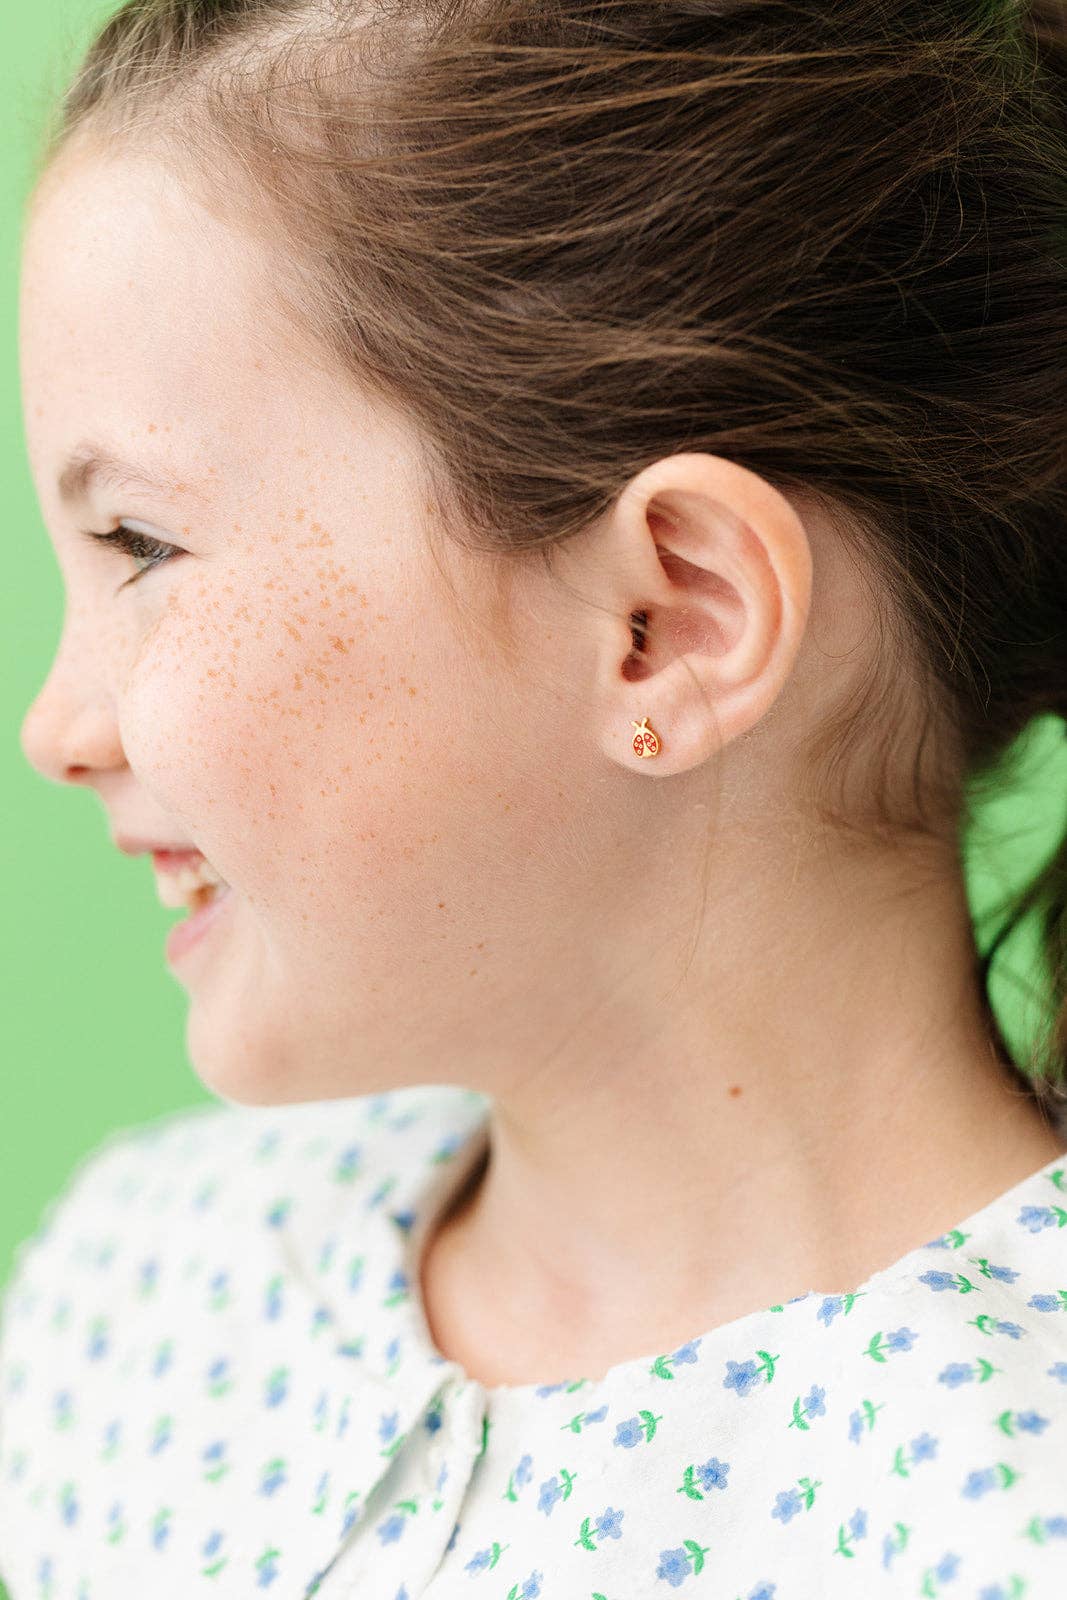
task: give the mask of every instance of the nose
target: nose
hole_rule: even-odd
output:
[[[78,682],[75,674],[65,668],[58,656],[48,677],[23,718],[20,733],[21,748],[28,762],[44,777],[54,782],[91,784],[94,777],[125,764],[114,707],[93,680]]]

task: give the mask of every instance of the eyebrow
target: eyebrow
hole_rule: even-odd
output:
[[[72,504],[86,499],[95,486],[108,486],[114,488],[138,489],[169,495],[186,494],[198,499],[204,499],[203,491],[186,480],[160,473],[146,466],[123,461],[102,447],[87,443],[75,449],[68,458],[57,480],[58,495],[64,504]]]

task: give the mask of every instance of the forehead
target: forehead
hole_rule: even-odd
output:
[[[23,232],[20,284],[20,361],[28,448],[42,485],[88,431],[124,448],[155,430],[194,447],[230,435],[236,445],[256,425],[248,410],[252,396],[265,401],[286,373],[284,348],[269,297],[270,265],[261,246],[211,213],[161,165],[137,155],[64,156],[43,177],[28,209]]]

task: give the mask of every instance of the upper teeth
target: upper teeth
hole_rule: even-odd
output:
[[[199,896],[199,891],[219,886],[226,886],[225,882],[209,862],[203,858],[193,864],[183,864],[176,869],[166,870],[156,865],[157,889],[160,901],[164,906],[171,907],[183,906]]]

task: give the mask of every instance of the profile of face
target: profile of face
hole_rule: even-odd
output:
[[[24,232],[20,334],[25,425],[31,472],[65,585],[64,624],[51,668],[22,725],[23,752],[46,779],[91,787],[102,801],[111,833],[198,848],[233,890],[224,912],[175,969],[189,993],[187,1053],[204,1083],[223,1099],[252,1104],[327,1098],[429,1081],[484,1084],[523,1026],[545,1030],[544,993],[560,988],[574,940],[592,935],[593,908],[577,893],[568,910],[566,844],[605,800],[579,728],[561,736],[592,672],[587,633],[567,627],[566,597],[529,576],[512,627],[520,670],[508,670],[480,621],[479,564],[466,556],[452,568],[463,608],[456,608],[429,553],[414,472],[416,438],[397,416],[330,371],[272,311],[269,253],[209,210],[150,158],[113,153],[59,161],[35,194]],[[71,454],[94,446],[144,474],[99,477],[73,498],[59,484]],[[179,553],[157,562],[85,538],[123,523]],[[632,735],[619,718],[620,751]],[[155,893],[147,857],[144,892]]]

